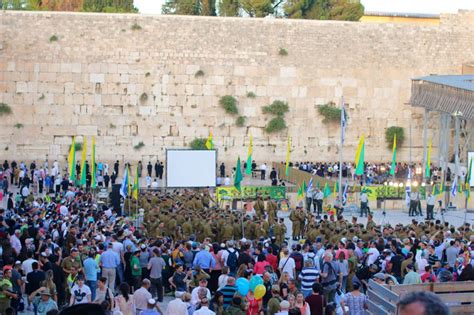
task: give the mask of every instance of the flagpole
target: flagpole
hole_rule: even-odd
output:
[[[344,132],[345,125],[344,118],[345,120],[344,114],[345,116],[344,109],[344,99],[342,95],[341,100],[341,118],[340,116],[341,124],[341,141],[339,159],[339,186],[338,197],[342,208],[343,208],[342,195],[342,170],[343,152]]]

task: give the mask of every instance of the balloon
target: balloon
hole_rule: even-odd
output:
[[[239,278],[238,280],[237,278],[236,284],[239,294],[243,296],[246,296],[248,292],[250,287],[249,286],[249,282],[247,279],[243,278]]]
[[[262,284],[260,284],[256,286],[254,291],[254,295],[256,299],[262,299],[266,292],[266,289],[264,285]]]
[[[259,276],[255,275],[251,277],[249,284],[252,291],[252,292],[256,292],[254,291],[257,286],[263,284],[263,279]]]

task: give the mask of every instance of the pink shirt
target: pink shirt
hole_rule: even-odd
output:
[[[262,275],[265,271],[265,267],[269,265],[270,265],[268,261],[264,261],[260,262],[257,262],[254,267],[254,271],[253,269],[254,274]]]

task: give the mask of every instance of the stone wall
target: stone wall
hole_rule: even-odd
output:
[[[399,160],[408,160],[408,130],[412,126],[413,158],[422,161],[422,111],[406,105],[410,96],[411,78],[431,74],[459,74],[463,63],[471,61],[474,54],[474,11],[441,16],[440,25],[380,24],[349,22],[230,18],[4,11],[0,13],[0,101],[12,107],[12,115],[0,117],[0,159],[42,159],[47,155],[52,159],[65,160],[73,135],[80,143],[82,136],[96,136],[98,159],[135,161],[162,158],[166,148],[184,148],[196,137],[206,137],[212,127],[220,160],[234,162],[237,155],[246,156],[249,134],[254,136],[254,157],[259,161],[285,160],[287,135],[292,137],[292,160],[338,159],[339,124],[324,124],[316,106],[331,101],[339,103],[342,95],[348,105],[349,119],[344,156],[352,162],[359,135],[366,134],[366,161],[391,160],[391,153],[384,140],[384,128],[395,125],[405,127],[406,141],[398,153]],[[260,109],[274,100],[287,100],[291,111],[286,115],[288,130],[269,136],[263,129],[269,118]],[[222,95],[231,95],[237,98],[240,112],[247,118],[245,127],[235,126],[235,118],[225,113],[217,102]],[[433,138],[436,156],[438,118],[432,116],[430,134]],[[138,151],[132,147],[140,142],[146,145]],[[289,53],[286,57],[279,54],[281,47]],[[248,92],[255,92],[256,98],[247,97]],[[195,76],[200,69],[203,76]]]

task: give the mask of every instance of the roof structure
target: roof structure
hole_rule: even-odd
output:
[[[462,119],[474,120],[474,75],[432,75],[423,77],[412,79],[412,92],[409,104],[413,106],[426,108],[433,111],[437,111],[451,114],[457,112],[462,113]]]

